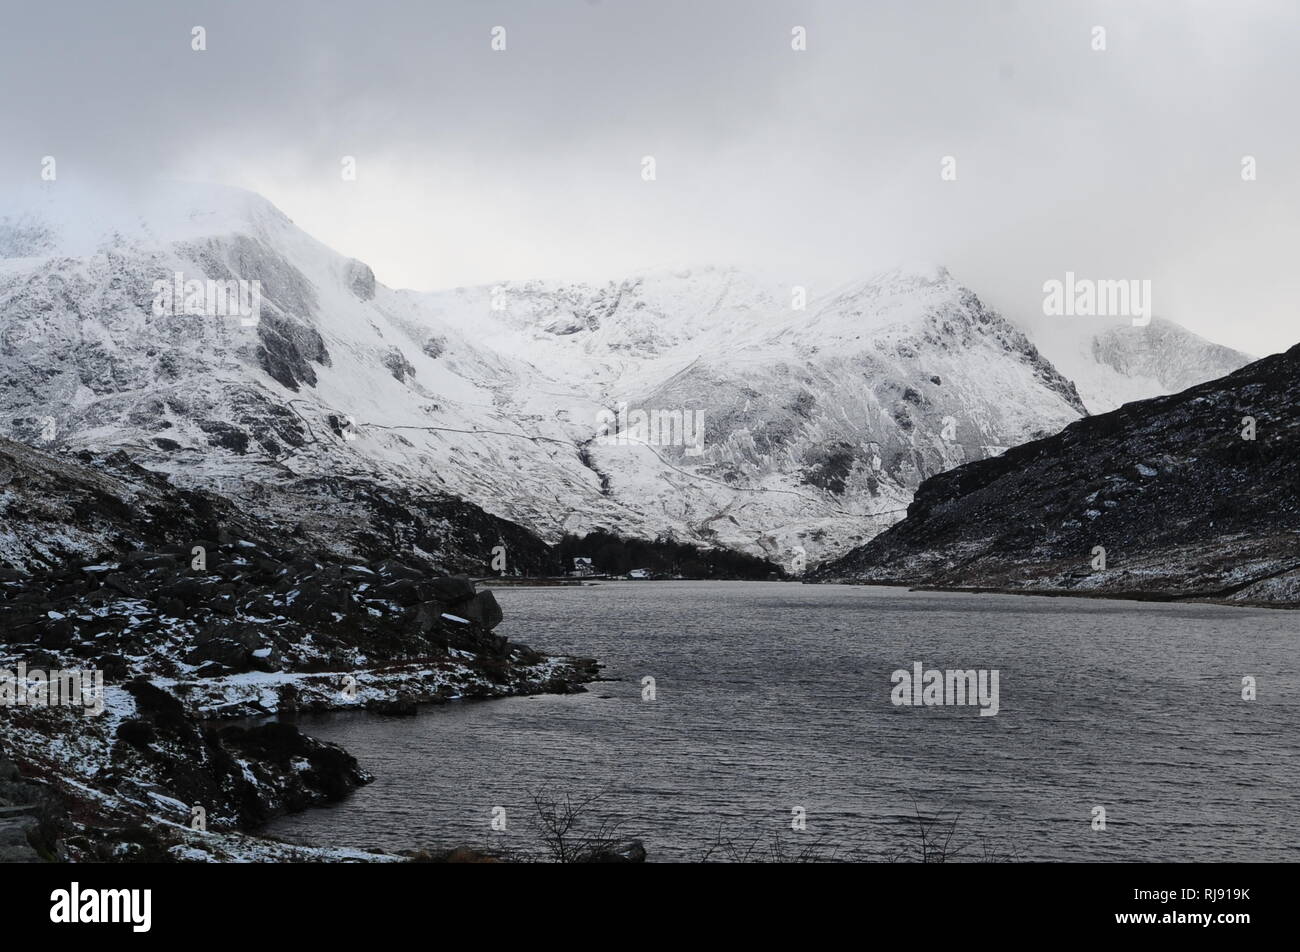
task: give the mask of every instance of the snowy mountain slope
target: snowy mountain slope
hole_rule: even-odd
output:
[[[1082,410],[1070,386],[1041,361],[1029,343],[941,271],[928,275],[888,273],[814,303],[807,318],[798,315],[761,342],[720,347],[684,374],[657,389],[646,402],[713,401],[711,433],[700,467],[730,484],[759,485],[784,490],[783,502],[814,495],[821,505],[810,514],[805,505],[791,513],[789,546],[802,545],[813,559],[837,546],[847,526],[863,526],[869,535],[894,522],[920,479],[969,459],[980,458],[1076,418]],[[767,499],[743,501],[749,509]]]
[[[151,223],[146,236],[107,231],[92,255],[79,232],[65,240],[60,228],[63,195],[50,195],[42,256],[7,260],[0,268],[0,368],[3,372],[0,402],[18,437],[61,446],[122,446],[145,465],[168,472],[179,485],[221,483],[224,490],[296,483],[305,477],[368,478],[413,489],[493,500],[492,509],[524,524],[556,525],[557,497],[580,500],[587,510],[617,509],[601,499],[596,476],[583,465],[569,435],[528,430],[496,408],[498,381],[513,374],[511,363],[478,348],[456,327],[444,326],[413,309],[411,298],[376,285],[368,267],[329,252],[258,197],[231,190],[200,189],[182,196],[194,210],[169,216],[184,237],[171,241],[161,224]],[[153,283],[180,271],[188,278],[236,276],[261,282],[261,321],[247,328],[236,318],[153,314]],[[215,221],[218,232],[197,236],[189,225],[196,220]],[[433,337],[446,342],[446,352],[435,358],[427,344]]]
[[[110,201],[58,185],[0,206],[0,416],[12,437],[52,449],[121,449],[180,486],[214,487],[262,517],[289,524],[295,511],[349,521],[399,522],[373,533],[396,546],[420,546],[410,501],[429,494],[458,496],[548,538],[596,529],[730,546],[798,565],[830,557],[861,543],[900,518],[918,483],[929,475],[1060,429],[1085,412],[1074,386],[1015,328],[939,268],[891,271],[811,299],[796,311],[790,286],[723,269],[654,272],[602,285],[527,282],[427,293],[386,289],[366,266],[315,241],[259,196],[233,189],[186,185]],[[260,315],[254,327],[238,317],[155,312],[155,281],[171,282],[178,272],[185,279],[260,281]],[[663,446],[628,416],[638,410],[690,419],[702,429],[698,447],[679,432]],[[384,513],[384,493],[403,500]]]
[[[534,373],[518,379],[507,397],[517,416],[542,419],[555,415],[595,431],[600,409],[703,414],[701,447],[596,439],[585,448],[608,493],[679,535],[785,559],[813,561],[884,528],[901,514],[915,485],[925,475],[1058,428],[1084,412],[1071,386],[1040,358],[1023,335],[986,309],[943,270],[884,273],[792,310],[790,287],[761,282],[735,270],[704,269],[653,273],[599,287],[532,282],[427,295],[429,309],[454,324],[456,314],[472,314],[484,343],[531,363]]]
[[[1250,355],[1209,341],[1168,320],[1154,316],[1146,326],[1134,326],[1128,318],[1034,316],[1015,320],[1041,351],[1066,376],[1074,382],[1090,413],[1104,413],[1128,402],[1176,392],[1227,375],[1255,359]]]

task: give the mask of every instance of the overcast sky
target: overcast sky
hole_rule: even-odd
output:
[[[366,2],[4,1],[0,50],[0,175],[14,181],[37,180],[41,155],[56,155],[60,181],[142,175],[217,181],[258,190],[325,243],[368,262],[387,285],[425,289],[527,277],[603,279],[662,265],[730,263],[822,290],[898,261],[938,261],[1004,312],[1041,313],[1044,281],[1065,276],[1151,280],[1155,312],[1222,343],[1261,355],[1300,341],[1300,122],[1300,1],[1182,0],[1107,3],[1054,0],[825,0],[586,0]],[[940,180],[942,157],[956,157],[957,181]],[[343,155],[356,156],[357,181],[341,180]],[[790,49],[795,25],[807,28],[807,51]],[[506,27],[506,51],[491,50],[491,29]],[[1256,158],[1258,180],[1242,181],[1244,155]],[[206,52],[190,49],[195,25],[206,28]],[[644,155],[655,156],[657,181],[641,179]],[[1093,50],[1095,26],[1105,27],[1105,51]]]

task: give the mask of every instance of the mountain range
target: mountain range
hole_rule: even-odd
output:
[[[893,269],[823,292],[723,267],[656,271],[599,284],[528,281],[428,292],[388,289],[366,264],[333,252],[256,194],[223,187],[180,184],[112,196],[55,183],[0,205],[0,417],[9,437],[51,452],[125,453],[134,464],[165,475],[178,489],[216,492],[249,516],[348,552],[388,545],[408,557],[433,559],[452,532],[448,506],[459,501],[523,530],[474,532],[455,554],[461,562],[487,564],[496,545],[506,546],[507,572],[536,565],[538,544],[596,530],[730,548],[771,559],[792,571],[843,555],[900,520],[924,479],[1053,433],[1116,402],[1171,392],[1233,371],[1251,359],[1160,319],[1143,328],[1079,319],[1008,321],[939,266]],[[159,307],[159,290],[195,280],[257,282],[257,319]],[[657,427],[637,427],[641,410]]]

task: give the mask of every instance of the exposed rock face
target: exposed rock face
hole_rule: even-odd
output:
[[[373,300],[376,288],[376,280],[373,270],[363,262],[352,258],[348,263],[347,270],[347,283],[351,290],[361,301],[368,301]]]
[[[813,575],[820,581],[894,582],[920,585],[1162,598],[1209,597],[1247,603],[1292,605],[1300,601],[1300,345],[1226,376],[1173,395],[1128,404],[1109,413],[1076,421],[1054,436],[1013,448],[999,457],[970,463],[924,481],[909,509],[905,521]]]
[[[384,365],[396,380],[403,382],[409,377],[415,377],[415,369],[405,357],[400,349],[395,347],[388,347],[381,358]]]
[[[273,314],[264,314],[256,328],[260,344],[256,353],[261,367],[268,375],[291,391],[297,391],[301,384],[313,386],[318,382],[312,363],[328,364],[329,356],[320,334],[313,328]]]
[[[135,550],[168,547],[175,561],[204,541],[222,546],[243,538],[268,550],[293,549],[316,552],[338,560],[379,561],[395,557],[425,568],[426,575],[453,570],[489,575],[493,548],[504,545],[512,571],[546,575],[560,569],[554,552],[532,533],[449,495],[379,485],[367,479],[333,476],[298,478],[277,470],[251,469],[246,477],[227,477],[218,484],[221,492],[179,487],[167,476],[138,466],[124,450],[109,454],[47,452],[0,437],[0,572],[7,568],[21,573],[121,557]],[[273,431],[254,426],[241,430],[213,424],[207,438],[229,445],[245,445],[246,440],[289,446],[304,440],[289,420],[278,420]]]

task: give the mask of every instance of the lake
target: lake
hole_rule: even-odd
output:
[[[530,848],[531,791],[603,796],[590,815],[621,820],[620,834],[642,838],[652,861],[701,859],[712,844],[731,844],[714,858],[752,847],[854,859],[916,858],[919,813],[940,837],[959,860],[998,857],[1055,861],[1294,860],[1300,837],[1300,676],[1295,665],[1300,613],[1220,606],[956,593],[914,593],[900,588],[731,582],[606,582],[587,587],[497,588],[506,619],[497,632],[542,650],[598,657],[610,681],[592,684],[588,694],[452,703],[403,720],[347,712],[302,719],[304,731],[347,747],[378,779],[338,805],[276,820],[263,831],[303,842],[393,849],[456,846]],[[896,706],[892,673],[923,668],[997,671],[997,716],[981,716],[979,706]],[[1243,701],[1243,676],[1256,678],[1257,699]],[[496,808],[504,808],[505,832],[490,825]],[[647,699],[642,678],[653,678],[654,698]]]

